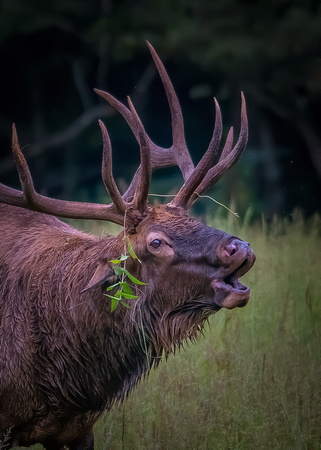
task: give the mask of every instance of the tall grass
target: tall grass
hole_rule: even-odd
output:
[[[209,220],[210,225],[218,227],[249,241],[257,256],[257,262],[253,268],[243,279],[251,288],[251,299],[246,308],[229,311],[223,310],[213,316],[204,337],[200,337],[197,345],[187,345],[186,349],[162,364],[132,394],[124,404],[117,407],[103,417],[94,429],[98,449],[218,449],[321,449],[321,253],[320,222],[317,218],[309,225],[305,224],[297,212],[292,223],[275,219],[269,227],[262,220],[262,225],[249,227],[249,212],[243,222],[234,218]]]
[[[212,317],[204,337],[200,337],[197,343],[188,345],[176,355],[160,365],[129,397],[125,402],[104,415],[95,427],[96,448],[118,450],[213,449],[217,450],[238,449],[296,449],[321,450],[321,223],[317,217],[307,225],[296,212],[292,223],[275,219],[268,227],[263,219],[261,225],[249,226],[250,211],[242,222],[230,215],[227,220],[222,218],[209,219],[209,224],[225,230],[250,242],[257,256],[257,263],[244,278],[244,283],[251,287],[251,300],[245,309],[222,310]]]

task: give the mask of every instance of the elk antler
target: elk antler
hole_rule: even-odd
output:
[[[69,201],[48,198],[39,194],[35,191],[31,175],[28,166],[19,146],[15,125],[13,123],[12,132],[12,149],[20,180],[22,191],[16,190],[2,184],[0,184],[0,200],[1,202],[41,212],[52,215],[70,218],[76,218],[106,220],[122,225],[124,220],[124,215],[117,204],[104,205]],[[105,157],[104,163],[108,162],[108,157]],[[103,164],[103,172],[107,172]]]
[[[230,167],[236,163],[246,146],[248,139],[248,125],[245,99],[243,93],[241,93],[242,102],[241,111],[241,126],[238,140],[233,148],[233,127],[230,128],[225,144],[218,162],[216,163],[221,141],[221,133],[222,129],[221,116],[218,104],[215,98],[216,110],[216,118],[213,136],[208,149],[187,181],[182,187],[170,204],[176,206],[187,208],[192,206],[199,196],[219,181],[222,176]]]
[[[194,169],[194,166],[187,147],[185,138],[183,117],[179,102],[172,84],[163,64],[151,44],[147,42],[150,51],[162,81],[168,101],[172,120],[172,133],[173,143],[170,148],[165,148],[158,146],[150,139],[138,117],[135,119],[132,111],[110,94],[98,89],[93,90],[103,98],[122,115],[131,129],[137,141],[139,142],[139,133],[143,136],[150,148],[151,171],[161,168],[169,167],[177,165],[180,169],[185,181],[189,178]],[[129,187],[123,196],[123,200],[131,199],[134,194],[141,172],[141,165],[136,172]]]
[[[195,169],[185,141],[184,125],[182,113],[174,88],[162,63],[153,47],[147,42],[150,51],[162,81],[168,101],[172,122],[172,133],[173,143],[170,148],[162,148],[153,143],[147,134],[141,121],[130,99],[128,98],[129,109],[110,94],[95,88],[95,92],[109,102],[126,120],[140,146],[141,164],[137,170],[129,187],[122,196],[119,192],[112,173],[112,151],[109,135],[103,123],[99,120],[103,141],[102,179],[113,203],[107,205],[75,202],[48,198],[39,194],[35,191],[31,175],[28,166],[19,146],[15,125],[13,125],[12,148],[21,184],[22,192],[0,184],[0,201],[6,203],[49,214],[69,218],[76,218],[106,220],[122,225],[126,222],[126,226],[131,226],[137,224],[147,212],[148,206],[147,202],[149,185],[152,172],[157,169],[177,165],[181,170],[185,183],[170,204],[177,207],[189,208],[203,192],[215,184],[221,177],[237,160],[246,146],[248,135],[248,129],[245,100],[242,92],[241,126],[238,140],[233,148],[233,128],[231,128],[220,156],[218,159],[222,136],[222,121],[221,112],[216,99],[214,99],[216,112],[214,132],[208,148]]]
[[[147,42],[150,51],[162,81],[168,101],[172,120],[172,133],[173,143],[170,148],[164,148],[156,145],[148,136],[141,122],[134,119],[133,114],[128,108],[109,93],[95,89],[95,92],[103,98],[123,116],[139,143],[139,132],[149,144],[150,150],[151,172],[157,169],[177,165],[181,171],[185,182],[175,198],[168,204],[189,209],[200,195],[214,185],[222,176],[238,159],[246,146],[248,138],[248,128],[245,99],[241,92],[242,103],[241,112],[241,124],[239,137],[237,142],[233,148],[233,126],[229,132],[224,147],[218,159],[222,136],[222,117],[218,102],[214,98],[216,114],[214,131],[208,149],[195,169],[188,150],[185,139],[183,116],[174,88],[162,63],[151,44]],[[131,184],[123,196],[124,200],[132,199],[139,179],[141,175],[142,168],[140,165]]]

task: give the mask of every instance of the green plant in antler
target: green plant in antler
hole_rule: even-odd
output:
[[[133,283],[137,285],[144,285],[148,284],[139,280],[132,275],[126,268],[126,262],[129,257],[136,259],[141,263],[141,262],[135,253],[132,247],[129,237],[125,236],[124,238],[125,242],[124,254],[121,254],[119,259],[112,260],[108,261],[113,264],[113,269],[115,274],[120,277],[120,281],[110,286],[106,290],[107,292],[112,290],[118,287],[118,289],[114,295],[108,294],[103,294],[111,299],[111,312],[113,312],[117,307],[120,302],[125,308],[130,308],[130,305],[128,305],[127,300],[138,299],[138,296],[133,294],[131,289],[126,280],[128,278]]]

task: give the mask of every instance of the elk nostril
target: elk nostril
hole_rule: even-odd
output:
[[[230,255],[232,256],[233,255],[236,253],[236,246],[233,246],[231,249]]]
[[[233,256],[237,251],[237,246],[233,243],[230,244],[225,247],[225,252],[226,252],[228,256]]]

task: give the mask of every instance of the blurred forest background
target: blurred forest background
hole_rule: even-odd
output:
[[[195,164],[201,158],[210,140],[214,123],[213,95],[221,105],[225,134],[232,123],[238,133],[240,118],[240,90],[244,91],[247,100],[250,136],[248,147],[238,163],[215,188],[212,194],[216,199],[226,204],[233,202],[237,211],[243,214],[250,206],[257,218],[263,213],[268,219],[275,215],[290,216],[295,207],[300,207],[306,216],[321,211],[321,6],[320,0],[148,0],[1,0],[0,21],[1,83],[0,138],[1,142],[0,179],[2,183],[19,186],[10,151],[12,122],[16,123],[20,142],[29,163],[38,191],[50,196],[75,200],[104,202],[107,198],[100,177],[102,148],[98,117],[104,121],[110,133],[114,152],[114,172],[120,187],[125,189],[139,162],[139,149],[124,119],[93,93],[93,87],[107,90],[123,102],[130,95],[151,138],[159,145],[171,146],[170,117],[165,95],[145,42],[149,40],[158,52],[168,71],[180,100],[185,120],[188,145]],[[169,193],[183,182],[177,169],[166,169],[155,174],[151,192]],[[203,199],[198,208],[218,208]]]

